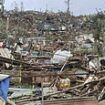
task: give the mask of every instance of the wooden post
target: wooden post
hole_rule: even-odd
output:
[[[41,84],[42,94],[42,105],[44,105],[44,97],[43,86],[43,76],[42,78]]]
[[[19,67],[20,71],[19,70],[20,81],[19,79],[20,86],[21,88],[22,78],[22,64],[20,64],[20,69]],[[20,60],[22,61],[22,54],[21,52]]]
[[[9,17],[7,17],[6,28],[6,33],[8,33],[9,25]]]

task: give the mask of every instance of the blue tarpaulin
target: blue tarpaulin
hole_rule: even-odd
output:
[[[0,74],[0,97],[4,99],[6,102],[7,100],[9,87],[10,76],[8,75]]]

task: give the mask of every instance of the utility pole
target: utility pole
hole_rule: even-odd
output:
[[[24,5],[22,1],[21,3],[21,12],[25,11],[24,10]]]
[[[66,0],[65,2],[67,6],[67,13],[70,14],[70,0]]]

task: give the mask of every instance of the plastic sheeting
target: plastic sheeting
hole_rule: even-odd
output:
[[[64,64],[65,62],[66,61],[71,57],[73,56],[70,51],[62,50],[64,51],[60,50],[57,50],[54,55],[52,59],[51,58],[51,63],[53,63]]]

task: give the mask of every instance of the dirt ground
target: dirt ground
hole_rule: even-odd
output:
[[[100,102],[99,101],[99,105],[105,105],[105,100]]]

